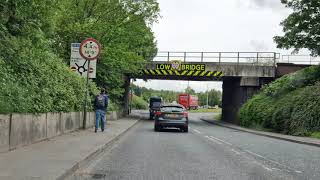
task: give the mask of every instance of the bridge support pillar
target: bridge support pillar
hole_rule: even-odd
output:
[[[256,93],[258,92],[261,87],[260,85],[260,81],[258,77],[224,77],[223,82],[223,87],[222,108],[222,120],[228,122],[236,124],[239,124],[239,121],[238,112],[242,105],[250,98]]]

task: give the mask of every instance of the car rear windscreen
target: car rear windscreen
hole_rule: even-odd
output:
[[[161,111],[166,112],[183,112],[183,108],[178,106],[165,106],[161,108]]]
[[[161,102],[152,102],[151,105],[153,107],[160,107],[161,106]]]

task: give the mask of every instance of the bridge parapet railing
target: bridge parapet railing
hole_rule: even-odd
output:
[[[242,64],[270,66],[276,66],[277,61],[281,58],[279,53],[271,52],[158,52],[156,56],[154,57],[153,61],[167,61],[178,60],[184,62],[205,62],[226,63],[231,63]]]
[[[316,57],[308,55],[282,55],[281,61],[278,62],[283,63],[288,63],[297,64],[314,65],[319,65],[320,63],[320,59],[319,55],[318,57]]]

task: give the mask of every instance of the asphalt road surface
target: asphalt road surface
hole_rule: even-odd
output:
[[[200,120],[199,118],[205,114],[190,114],[189,129],[189,133],[182,133],[174,129],[169,129],[162,132],[154,132],[153,127],[153,121],[147,120],[142,120],[132,129],[128,132],[116,143],[102,155],[85,169],[79,171],[71,179],[97,179],[120,180],[207,180],[211,179],[234,180],[242,180],[250,179],[255,180],[290,179],[309,179],[320,180],[320,148],[255,135],[209,124]],[[148,113],[142,113],[146,118]]]

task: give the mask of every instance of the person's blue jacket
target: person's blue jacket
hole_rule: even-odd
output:
[[[95,99],[94,104],[95,110],[101,110],[106,111],[108,106],[108,95],[104,94],[100,94],[96,96]],[[97,100],[98,102],[98,97],[101,95],[103,95],[105,99],[105,106],[102,106],[98,105]]]

